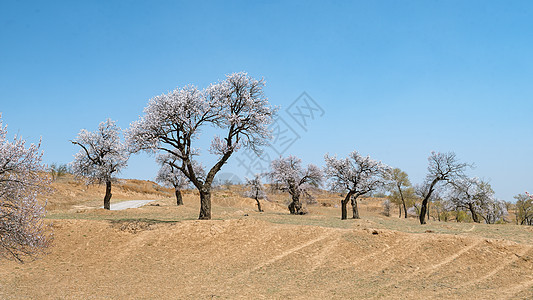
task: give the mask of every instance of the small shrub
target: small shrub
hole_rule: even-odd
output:
[[[60,164],[52,163],[49,168],[50,175],[52,176],[52,180],[54,181],[61,177],[66,176],[64,175],[68,174],[72,173],[68,165],[66,164]]]
[[[472,222],[472,217],[465,211],[460,210],[462,211],[456,211],[456,221],[459,222]]]

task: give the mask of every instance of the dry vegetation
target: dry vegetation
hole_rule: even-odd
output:
[[[255,200],[241,197],[242,188],[237,186],[216,191],[213,197],[213,221],[198,221],[199,202],[197,192],[189,191],[184,192],[184,206],[176,207],[170,190],[164,189],[151,182],[128,180],[114,186],[112,201],[139,199],[159,199],[144,207],[120,211],[106,211],[98,208],[102,205],[103,187],[86,187],[65,176],[53,184],[57,192],[48,199],[48,219],[53,225],[55,240],[49,254],[35,261],[22,264],[6,261],[0,261],[0,299],[28,298],[33,299],[160,299],[208,299],[215,298],[278,299],[282,298],[317,299],[375,298],[408,299],[430,298],[529,299],[533,298],[533,227],[507,224],[492,225],[433,221],[421,227],[415,219],[402,219],[382,216],[381,199],[363,199],[360,204],[362,220],[340,220],[339,195],[324,193],[318,197],[318,204],[308,206],[309,214],[304,216],[290,216],[285,204],[289,197],[283,194],[269,194],[271,202],[265,202],[264,213],[256,212]]]

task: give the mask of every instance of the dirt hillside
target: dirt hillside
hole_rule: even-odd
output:
[[[106,211],[90,205],[92,200],[83,202],[83,208],[72,208],[77,205],[66,199],[50,213],[48,222],[52,223],[55,239],[49,254],[37,260],[21,264],[9,261],[0,261],[0,298],[5,299],[251,299],[356,299],[377,298],[400,299],[442,298],[447,299],[471,298],[476,299],[533,299],[533,228],[508,224],[494,225],[432,222],[426,226],[417,225],[416,220],[382,216],[379,212],[379,201],[368,199],[361,202],[361,220],[339,220],[336,198],[322,199],[319,204],[308,207],[310,214],[305,216],[290,216],[284,206],[283,195],[277,195],[275,203],[265,202],[265,213],[256,212],[254,201],[240,197],[238,188],[215,192],[213,211],[214,221],[197,221],[198,199],[193,191],[185,193],[185,206],[175,207],[173,199],[162,193],[160,199],[145,207],[120,211]]]
[[[86,185],[83,181],[77,180],[71,174],[67,174],[59,178],[52,183],[52,192],[42,197],[43,201],[47,201],[47,211],[56,211],[85,208],[98,208],[103,205],[103,197],[105,193],[105,185]],[[161,186],[154,182],[131,179],[122,179],[112,184],[112,202],[117,202],[126,200],[155,199],[167,198],[172,196],[172,190]]]

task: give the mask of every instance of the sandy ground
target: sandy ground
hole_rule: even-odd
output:
[[[394,299],[433,298],[466,298],[485,299],[526,298],[533,296],[533,247],[506,241],[448,235],[422,234],[407,234],[389,230],[323,228],[311,226],[276,224],[250,219],[212,221],[187,221],[169,224],[130,223],[114,224],[107,221],[79,220],[54,220],[54,227],[56,234],[55,246],[50,254],[39,260],[21,265],[14,263],[1,263],[0,297],[6,299],[92,299],[166,299],[185,298],[189,299],[230,298],[270,299],[389,298]]]
[[[311,206],[308,216],[290,216],[281,204],[265,203],[265,213],[256,213],[253,200],[240,198],[229,192],[221,192],[214,198],[213,215],[219,220],[203,221],[195,220],[198,210],[197,197],[192,193],[184,195],[185,206],[175,207],[172,198],[157,201],[141,208],[112,212],[95,209],[58,211],[50,215],[55,237],[54,244],[49,254],[37,260],[21,264],[10,261],[0,261],[0,299],[312,299],[366,299],[371,298],[400,299],[533,299],[533,229],[524,226],[448,223],[432,222],[425,227],[416,224],[415,220],[383,217],[378,212],[379,202],[361,202],[361,220],[338,220],[338,207]]]

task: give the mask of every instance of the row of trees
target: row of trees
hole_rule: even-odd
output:
[[[385,190],[389,192],[389,199],[399,207],[401,218],[402,208],[405,218],[408,214],[408,206],[414,208],[421,224],[425,224],[429,215],[429,202],[438,203],[435,207],[439,217],[443,212],[456,211],[467,211],[470,215],[474,222],[494,223],[500,220],[507,214],[506,203],[494,197],[494,193],[489,183],[480,179],[467,177],[464,170],[472,165],[459,162],[454,153],[439,153],[433,152],[428,159],[428,172],[425,180],[422,184],[412,187],[406,173],[397,168],[393,169],[369,157],[360,155],[357,151],[353,151],[348,157],[339,159],[325,154],[325,166],[323,173],[317,166],[309,165],[305,168],[301,166],[301,162],[298,158],[291,156],[274,160],[271,165],[271,170],[268,174],[273,184],[291,195],[292,201],[289,205],[289,211],[293,214],[302,214],[300,196],[312,197],[311,193],[325,181],[331,191],[340,192],[344,194],[341,204],[341,219],[347,219],[347,204],[351,202],[353,218],[359,218],[357,203],[358,198],[376,191]],[[390,202],[386,202],[385,206],[388,210]],[[524,216],[529,211],[524,211]]]
[[[304,214],[300,197],[313,198],[312,192],[320,187],[324,181],[328,182],[330,190],[346,194],[344,198],[341,202],[341,219],[347,219],[347,205],[349,201],[352,206],[353,218],[359,218],[359,214],[357,204],[357,199],[362,196],[376,190],[384,185],[390,168],[380,162],[373,160],[368,156],[364,157],[354,150],[347,158],[340,159],[334,156],[325,155],[326,167],[322,170],[313,164],[303,167],[299,158],[291,156],[274,160],[271,164],[271,172],[267,173],[272,183],[280,189],[289,193],[291,197],[291,201],[288,207],[291,214]]]
[[[475,177],[468,177],[461,173],[457,173],[457,175],[446,181],[435,189],[429,198],[433,205],[435,216],[439,221],[447,221],[452,214],[458,222],[466,218],[478,223],[483,222],[490,224],[503,220],[513,206],[516,219],[516,224],[525,225],[533,225],[533,196],[526,192],[513,197],[517,200],[514,205],[496,198],[493,189],[488,181]],[[391,203],[398,205],[400,218],[402,209],[406,218],[408,212],[421,217],[422,212],[420,201],[426,197],[427,185],[418,185],[412,186],[406,174],[399,169],[395,169],[392,183],[396,182],[398,186],[390,185],[388,189],[389,194],[388,199]],[[430,217],[428,209],[425,216]],[[389,205],[384,202],[384,208]]]
[[[496,199],[493,190],[488,182],[475,177],[472,178],[464,176],[454,180],[446,182],[435,189],[429,199],[433,204],[434,217],[440,221],[447,221],[452,214],[455,215],[455,219],[460,222],[466,215],[474,222],[483,222],[490,224],[500,221],[507,215],[507,208],[508,204],[504,201]],[[390,193],[386,204],[384,201],[384,209],[387,210],[390,204],[394,204],[398,205],[400,218],[403,209],[405,219],[408,214],[416,214],[419,218],[422,213],[421,204],[425,196],[426,187],[422,185],[412,187],[405,173],[404,172],[405,184],[402,188],[397,188],[390,186],[388,190]],[[426,211],[426,218],[430,218],[429,205]],[[398,189],[403,196],[399,197]]]
[[[263,93],[264,81],[251,78],[245,73],[236,73],[227,76],[225,80],[212,84],[204,90],[200,90],[193,86],[187,86],[153,98],[144,110],[144,114],[139,120],[132,123],[126,133],[126,142],[122,143],[119,138],[120,130],[112,120],[103,121],[96,132],[81,131],[73,142],[82,148],[76,155],[72,167],[75,174],[86,179],[88,183],[97,182],[106,184],[106,195],[104,199],[104,208],[110,209],[111,186],[114,176],[126,165],[129,154],[144,151],[151,153],[159,153],[158,162],[161,166],[157,179],[174,187],[176,191],[177,205],[182,204],[180,190],[190,184],[194,185],[199,191],[201,205],[199,219],[211,219],[211,189],[216,175],[234,152],[242,148],[251,149],[259,155],[261,146],[265,145],[271,137],[269,126],[277,109],[271,106]],[[357,198],[379,187],[382,183],[383,174],[388,167],[367,157],[362,157],[355,151],[350,158],[342,159],[326,156],[326,174],[332,178],[331,189],[347,192],[346,198],[342,202],[344,220],[347,216],[346,204],[351,201],[355,218],[358,217]],[[303,169],[300,159],[290,156],[272,161],[272,172],[268,174],[273,183],[290,194],[292,198],[289,208],[290,214],[303,214],[300,197],[312,197],[311,189],[319,186],[322,182],[322,170],[312,164]],[[215,136],[212,140],[210,152],[218,156],[216,163],[209,169],[204,168],[196,159],[199,154],[199,149],[194,148],[193,143],[199,136],[201,129],[206,127],[214,127],[224,132],[222,136]]]
[[[293,156],[274,160],[271,164],[271,171],[267,174],[273,186],[289,193],[292,200],[288,207],[291,214],[305,214],[300,199],[312,199],[314,190],[320,187],[324,181],[328,183],[329,190],[344,193],[345,197],[341,202],[341,219],[347,219],[347,203],[351,202],[353,218],[359,218],[357,203],[358,198],[379,189],[389,187],[392,200],[401,201],[405,216],[407,216],[407,201],[414,193],[406,173],[398,169],[393,169],[367,156],[365,157],[354,151],[347,157],[342,159],[325,154],[326,167],[322,170],[313,164],[303,167],[300,159]],[[104,208],[110,209],[111,183],[115,173],[125,166],[130,152],[119,138],[120,130],[112,120],[101,122],[97,131],[92,133],[82,130],[74,142],[82,148],[72,165],[76,175],[86,178],[87,183],[106,183],[106,194],[104,198]],[[429,158],[428,176],[426,183],[417,187],[416,192],[422,199],[419,215],[423,225],[427,214],[422,212],[432,198],[438,198],[439,192],[435,190],[440,182],[453,187],[454,194],[453,203],[458,207],[467,208],[471,211],[475,222],[479,214],[476,210],[480,203],[488,207],[499,207],[480,200],[490,199],[490,185],[473,179],[467,179],[462,172],[467,165],[458,163],[453,153],[442,154],[434,153]],[[175,189],[177,206],[183,204],[181,190],[188,187],[192,181],[182,170],[184,164],[181,158],[169,152],[162,152],[156,157],[160,167],[156,180]],[[259,188],[261,177],[259,175],[248,181],[251,188],[250,194],[257,201],[259,210],[261,210],[259,199],[267,198],[265,192]],[[195,160],[191,160],[192,172],[198,181],[205,182],[207,178],[203,166]],[[486,221],[490,222],[498,218],[487,214]],[[474,189],[479,188],[484,194],[485,198]],[[206,200],[201,198],[202,204]]]
[[[244,73],[234,73],[202,90],[190,85],[152,98],[140,119],[130,124],[130,128],[125,131],[125,143],[120,140],[120,130],[112,120],[103,121],[96,132],[81,131],[73,143],[82,147],[72,164],[73,172],[91,182],[106,183],[106,195],[104,199],[104,208],[109,209],[112,182],[115,174],[125,167],[130,154],[142,151],[157,155],[157,161],[161,167],[157,177],[158,181],[175,188],[177,206],[182,204],[181,190],[192,184],[200,192],[200,207],[199,219],[211,219],[211,194],[215,176],[234,153],[243,148],[251,149],[258,154],[271,137],[270,125],[277,108],[271,106],[263,92],[264,81],[255,79]],[[412,188],[406,173],[353,151],[345,159],[326,154],[324,170],[312,164],[305,167],[297,157],[291,156],[274,160],[271,164],[271,170],[267,175],[273,185],[289,193],[292,199],[288,207],[291,214],[304,214],[300,198],[312,199],[313,190],[326,183],[329,189],[344,194],[341,204],[341,219],[347,219],[347,205],[351,202],[353,218],[359,218],[357,199],[379,189],[388,188],[391,201],[400,203],[405,217],[408,211],[408,200],[413,194],[420,198],[420,202],[416,207],[421,224],[425,224],[429,211],[429,203],[439,201],[445,193],[447,210],[467,210],[474,221],[492,223],[500,219],[505,212],[501,201],[496,200],[489,184],[481,179],[466,177],[465,172],[471,165],[459,161],[454,153],[431,153],[428,159],[427,176],[423,183]],[[209,152],[217,156],[215,163],[209,168],[204,167],[197,159],[201,152],[193,144],[200,136],[201,129],[215,128],[222,134],[213,136]],[[249,181],[251,186],[258,186],[261,180],[259,176]],[[261,189],[255,188],[255,200],[265,197],[257,193]],[[530,220],[529,213],[524,211],[526,224]]]
[[[53,166],[49,170],[43,163],[39,144],[26,147],[24,140],[16,137],[11,141],[7,137],[7,127],[3,126],[0,118],[0,255],[22,261],[23,257],[43,252],[52,240],[43,222],[44,206],[36,196],[47,193],[52,179],[46,171],[51,170],[53,179],[70,171],[90,183],[106,183],[104,208],[110,209],[111,188],[117,174],[126,166],[130,154],[142,151],[158,155],[157,160],[161,167],[157,179],[174,187],[176,191],[177,206],[183,204],[180,190],[191,184],[200,191],[200,219],[211,219],[211,193],[215,176],[234,153],[243,148],[250,149],[259,155],[263,146],[271,139],[270,125],[277,110],[268,101],[263,92],[264,80],[257,80],[242,72],[229,75],[224,79],[201,90],[193,86],[188,86],[151,98],[140,119],[132,123],[125,133],[125,142],[121,140],[121,129],[110,119],[100,123],[95,133],[83,129],[72,142],[81,148],[69,167]],[[407,175],[399,169],[394,169],[354,151],[346,159],[325,154],[326,168],[321,169],[314,165],[302,166],[301,160],[293,156],[273,160],[268,176],[274,186],[292,195],[288,208],[291,214],[303,214],[300,198],[312,198],[313,191],[326,181],[330,190],[345,193],[341,203],[341,219],[347,219],[347,203],[351,202],[353,218],[359,218],[356,199],[380,188],[389,186],[392,200],[400,203],[406,217],[409,195],[416,194],[422,199],[418,208],[420,224],[425,224],[429,201],[439,201],[445,186],[448,206],[469,211],[474,221],[479,222],[481,218],[491,224],[505,213],[504,207],[495,198],[488,182],[465,176],[465,170],[471,165],[457,161],[455,153],[432,153],[429,158],[428,171],[423,184],[411,188]],[[196,160],[200,153],[193,145],[204,128],[215,128],[221,133],[212,139],[209,152],[218,157],[209,169]],[[528,194],[517,196],[517,223],[533,225],[533,198]],[[266,196],[259,175],[247,182],[251,188],[248,195],[257,201],[258,209],[262,211],[260,201]]]
[[[73,142],[81,147],[72,164],[73,171],[77,176],[85,178],[90,182],[106,182],[106,195],[104,199],[104,208],[110,209],[111,185],[115,174],[125,167],[130,154],[143,151],[153,154],[159,154],[158,161],[162,167],[158,175],[159,180],[170,183],[176,188],[177,202],[181,204],[180,190],[187,183],[194,185],[200,193],[200,210],[199,219],[211,219],[211,193],[215,177],[233,153],[242,148],[248,148],[259,154],[261,146],[265,145],[271,138],[271,131],[268,127],[272,122],[277,109],[271,106],[263,92],[264,80],[257,80],[242,72],[229,75],[225,79],[201,90],[194,86],[187,86],[152,98],[144,110],[144,115],[138,120],[132,123],[126,133],[126,142],[122,143],[119,138],[120,130],[111,119],[100,124],[98,131],[93,133],[83,130]],[[194,141],[199,138],[200,132],[206,128],[216,128],[223,134],[213,137],[209,151],[218,157],[214,165],[209,168],[202,166],[195,158],[201,153],[194,146]]]

